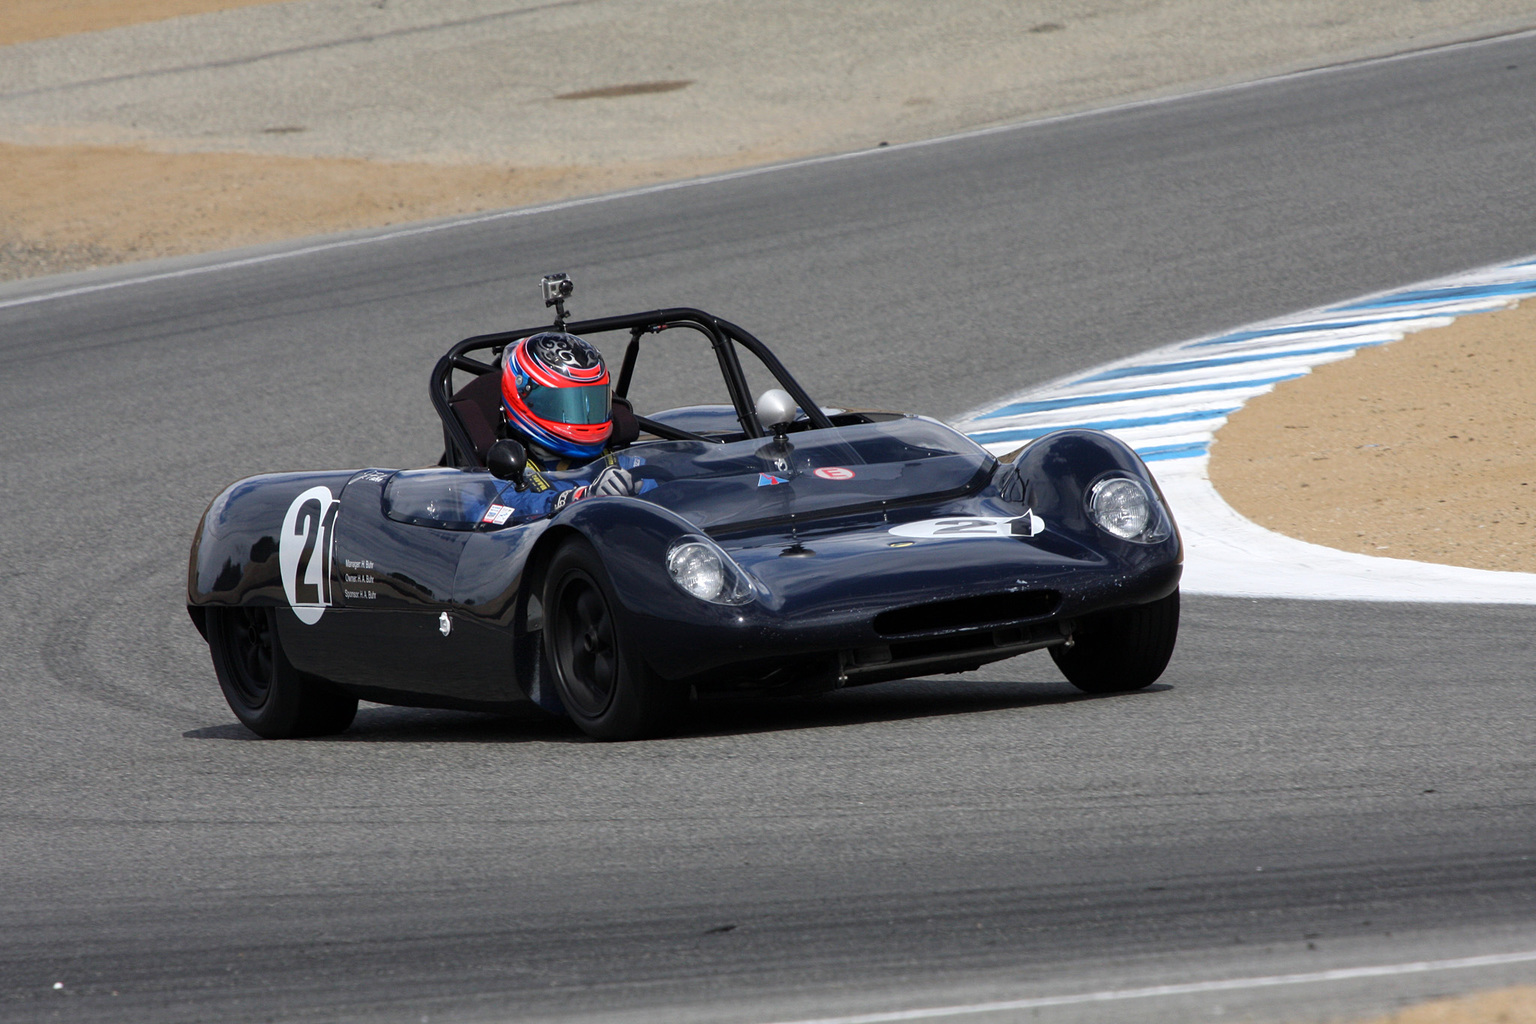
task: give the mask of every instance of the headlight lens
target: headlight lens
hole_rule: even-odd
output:
[[[1103,480],[1094,485],[1090,492],[1088,503],[1089,514],[1096,525],[1107,532],[1123,539],[1135,539],[1145,532],[1152,516],[1153,506],[1150,496],[1142,484],[1130,478],[1117,477]]]
[[[739,605],[749,602],[754,596],[753,588],[743,572],[728,555],[711,542],[697,538],[684,537],[673,543],[667,554],[667,568],[670,576],[679,587],[696,598],[718,604]]]

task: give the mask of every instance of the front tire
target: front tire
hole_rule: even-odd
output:
[[[1050,648],[1051,657],[1072,685],[1085,692],[1094,693],[1122,692],[1141,689],[1154,683],[1165,670],[1175,646],[1179,621],[1179,591],[1175,590],[1168,596],[1148,604],[1102,613],[1084,622],[1082,631],[1074,637],[1073,646],[1058,645]]]
[[[555,552],[546,574],[543,593],[545,658],[562,704],[572,721],[592,738],[607,740],[633,740],[659,735],[672,726],[679,704],[673,689],[646,667],[618,613],[620,607],[601,559],[586,541],[572,538]]]
[[[359,701],[325,680],[298,672],[284,654],[276,629],[276,609],[260,607],[209,608],[206,614],[207,637],[214,668],[226,700],[240,722],[264,739],[282,739],[336,734],[346,729],[354,718]]]

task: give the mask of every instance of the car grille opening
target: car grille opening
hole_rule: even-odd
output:
[[[996,593],[902,607],[879,613],[873,620],[874,630],[883,637],[920,633],[933,633],[994,626],[1048,615],[1055,611],[1060,601],[1060,594],[1052,589]]]

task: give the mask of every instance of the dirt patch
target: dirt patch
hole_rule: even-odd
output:
[[[605,168],[458,166],[380,162],[340,158],[300,158],[229,153],[158,153],[131,147],[79,146],[18,146],[0,143],[0,280],[82,268],[105,263],[178,255],[321,233],[511,207],[689,177],[794,156],[757,151],[715,159],[626,164]]]
[[[0,21],[0,46],[84,32],[89,32],[175,17],[286,1],[282,0],[4,0],[4,17]]]
[[[1536,24],[1536,0],[1302,0],[1254,8],[1234,21],[1217,0],[1088,0],[1067,5],[996,0],[947,5],[905,0],[820,4],[799,0],[487,0],[450,4],[419,0],[3,0],[0,65],[0,163],[0,278],[486,209],[766,163],[798,154],[844,152],[1203,86]],[[315,182],[305,182],[299,161],[311,160]]]
[[[1419,333],[1320,368],[1246,404],[1217,434],[1210,465],[1211,480],[1227,502],[1254,522],[1286,535],[1347,551],[1486,569],[1536,572],[1536,301],[1509,311],[1465,316],[1449,326]]]
[[[1521,986],[1418,1004],[1387,1015],[1369,1019],[1358,1024],[1536,1024],[1536,986]]]

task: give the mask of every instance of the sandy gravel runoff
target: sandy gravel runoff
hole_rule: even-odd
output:
[[[1211,480],[1228,503],[1251,520],[1277,532],[1330,547],[1369,554],[1497,570],[1536,572],[1536,301],[1507,312],[1467,315],[1445,327],[1410,334],[1399,342],[1362,350],[1349,359],[1324,365],[1249,402],[1217,433],[1210,464]]]
[[[6,0],[3,7],[4,19],[0,23],[0,46],[86,32],[90,32],[193,14],[200,14],[263,3],[274,3],[282,0]]]
[[[1385,1016],[1374,1018],[1361,1024],[1536,1024],[1536,987],[1522,986],[1461,997],[1436,1000],[1408,1007]]]
[[[0,157],[0,279],[321,232],[510,206],[795,157],[907,140],[1536,25],[1536,0],[1302,0],[1235,7],[1217,0],[985,0],[938,4],[918,0],[417,0],[7,0],[5,24],[13,45],[0,46]]]

